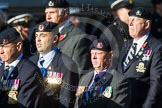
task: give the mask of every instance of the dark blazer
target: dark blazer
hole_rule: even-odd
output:
[[[132,96],[132,103],[130,108],[161,108],[162,100],[162,85],[161,87],[162,81],[162,43],[151,36],[150,35],[144,43],[143,46],[138,53],[129,63],[125,70],[122,70],[122,66],[123,62],[124,61],[126,56],[133,41],[133,40],[128,41],[123,47],[118,66],[118,71],[122,72],[131,80],[132,84],[131,83],[134,96]]]
[[[131,39],[132,39],[129,34],[128,27],[128,25],[120,20],[121,19],[116,18],[118,19],[116,19],[111,23],[113,24],[111,24],[107,27],[110,31],[111,33],[108,35],[107,36],[107,40],[108,38],[109,35],[110,37],[112,32],[112,37],[113,37],[111,41],[110,39],[108,40],[106,41],[109,41],[112,49],[114,53],[113,54],[112,63],[111,61],[113,68],[117,68],[117,65],[119,60],[119,56],[121,52],[122,48],[122,45],[127,41]]]
[[[78,77],[76,65],[72,60],[72,59],[67,56],[59,51],[58,49],[52,61],[48,67],[47,69],[48,71],[57,72],[57,73],[59,72],[63,73],[62,84],[54,87],[51,85],[47,83],[46,84],[46,90],[44,92],[45,96],[44,101],[45,103],[44,107],[47,108],[73,108],[75,97],[76,90],[78,83]],[[36,64],[37,64],[39,58],[39,54],[36,55],[31,57],[30,59]]]
[[[74,60],[75,64],[76,63],[78,67],[78,71],[81,75],[82,73],[84,69],[85,71],[92,67],[91,60],[90,62],[90,57],[89,48],[92,42],[92,37],[85,35],[80,29],[76,27],[72,24],[70,24],[70,25],[63,29],[61,33],[61,35],[63,35],[66,37],[62,40],[60,40],[57,46],[61,51],[62,52]]]
[[[112,96],[110,97],[106,97],[102,94],[104,93],[100,91],[101,90],[97,88],[98,91],[95,92],[98,94],[96,94],[97,96],[91,98],[87,103],[87,107],[84,106],[84,102],[86,90],[90,83],[93,77],[94,71],[92,71],[89,73],[83,76],[80,81],[79,84],[78,90],[76,95],[77,95],[75,106],[75,108],[128,108],[130,101],[131,92],[129,86],[129,84],[127,80],[124,75],[120,73],[115,70],[109,70],[97,83],[99,88],[102,86],[104,87],[103,91],[104,90],[105,91],[105,87],[110,86],[112,87]],[[96,91],[96,87],[95,89]]]
[[[10,89],[4,90],[1,91],[0,96],[0,108],[39,108],[39,105],[41,105],[41,99],[42,95],[41,95],[44,90],[43,79],[43,78],[38,67],[30,61],[27,59],[21,59],[20,61],[14,69],[10,75],[7,81],[10,81],[11,83],[11,80],[19,79],[20,82],[19,83],[18,90],[15,91],[18,92],[17,103],[13,104],[8,104],[9,100],[9,98],[8,93],[12,90]],[[0,67],[0,77],[2,80],[2,78],[4,71],[4,65],[3,63]],[[1,84],[5,82],[4,80],[0,82],[2,83]],[[5,88],[5,86],[3,86],[3,90]]]

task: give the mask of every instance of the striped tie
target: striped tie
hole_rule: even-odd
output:
[[[8,66],[5,66],[4,77],[4,79],[7,79],[9,72],[10,66],[6,65]]]
[[[133,43],[128,53],[127,57],[123,63],[124,67],[124,71],[125,69],[129,63],[133,58],[135,56],[137,43]]]
[[[41,57],[39,61],[41,66],[43,67],[43,65],[44,61],[45,61],[43,57]]]
[[[89,91],[88,89],[85,93],[85,100],[84,98],[83,103],[84,107],[86,107],[88,103],[90,98],[92,98],[93,91],[95,88],[97,83],[100,79],[99,74],[96,74],[92,85],[90,86]]]

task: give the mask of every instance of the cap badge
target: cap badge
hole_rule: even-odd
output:
[[[8,42],[8,39],[3,39],[2,42],[4,44]]]
[[[134,1],[133,0],[129,0],[129,4],[133,4]]]
[[[97,44],[97,48],[103,48],[103,43],[102,42],[98,42]]]
[[[48,6],[54,6],[54,2],[50,1],[49,0]]]
[[[40,30],[38,31],[43,31],[44,29],[44,25],[39,25],[38,29]]]
[[[136,15],[141,16],[142,12],[141,14],[141,11],[138,10],[136,13]]]
[[[25,23],[28,23],[29,20],[28,19],[30,18],[26,17],[25,18]]]

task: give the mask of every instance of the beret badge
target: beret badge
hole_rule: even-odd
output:
[[[48,6],[54,6],[54,2],[50,1],[49,0]]]
[[[138,10],[136,13],[137,16],[141,16],[142,13]]]
[[[4,44],[8,42],[8,39],[3,39],[2,42]]]
[[[45,25],[39,25],[38,29],[39,31],[43,31],[45,27],[43,26]]]
[[[129,4],[133,4],[134,0],[129,0]]]
[[[102,42],[98,42],[97,44],[97,48],[103,48],[103,43]]]

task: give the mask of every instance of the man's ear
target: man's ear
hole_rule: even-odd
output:
[[[145,29],[149,29],[150,27],[151,21],[147,20],[146,19],[145,25]]]
[[[22,50],[23,44],[22,42],[18,42],[17,45],[17,50],[20,51]]]

